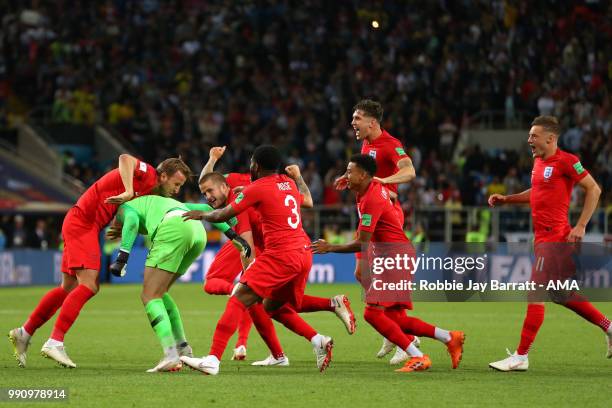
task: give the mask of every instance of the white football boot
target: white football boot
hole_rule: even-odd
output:
[[[328,336],[318,335],[320,336],[319,340],[316,345],[313,346],[313,350],[316,357],[317,365],[320,372],[325,371],[329,366],[332,360],[333,339]]]
[[[284,355],[278,358],[273,357],[275,356],[269,355],[266,359],[254,362],[250,365],[255,366],[260,366],[281,367],[285,367],[290,365],[289,362],[289,358]]]
[[[341,321],[342,321],[346,328],[347,332],[351,335],[355,333],[356,326],[355,317],[353,312],[351,308],[349,299],[344,295],[337,295],[332,298],[332,302],[334,307],[334,312]]]
[[[11,330],[8,335],[9,340],[12,344],[14,349],[14,356],[18,363],[19,367],[26,368],[26,354],[28,347],[30,344],[30,337],[24,332],[23,328],[19,327]]]
[[[43,357],[51,359],[55,361],[60,365],[67,368],[77,368],[76,364],[69,358],[63,345],[48,345],[47,341],[43,346],[41,350],[41,354]]]
[[[234,348],[233,353],[231,360],[235,360],[240,361],[246,360],[247,355],[247,351],[245,345],[241,345],[236,348]]]
[[[220,363],[216,356],[209,355],[202,358],[198,358],[183,356],[179,359],[186,365],[193,369],[201,372],[208,375],[218,375]]]
[[[519,355],[515,353],[513,354],[507,349],[508,357],[502,360],[490,363],[488,366],[499,371],[507,372],[510,371],[527,371],[529,366],[528,358],[527,355]]]

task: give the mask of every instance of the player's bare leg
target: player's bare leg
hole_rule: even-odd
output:
[[[152,327],[159,340],[165,355],[154,368],[147,370],[147,372],[152,372],[175,371],[181,367],[172,325],[163,297],[172,283],[179,275],[172,273],[157,268],[145,267],[143,290],[141,294],[141,299],[146,311]]]
[[[47,358],[54,360],[64,367],[72,368],[76,368],[76,365],[69,357],[64,346],[64,336],[73,325],[85,304],[99,291],[99,271],[92,269],[77,269],[75,272],[78,285],[68,295],[64,301],[50,337],[41,349],[41,355]]]

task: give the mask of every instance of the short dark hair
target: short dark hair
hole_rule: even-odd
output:
[[[212,181],[216,183],[223,183],[227,184],[227,181],[224,175],[218,172],[211,172],[202,176],[199,181],[199,185],[209,181]]]
[[[354,163],[372,177],[374,177],[376,173],[377,169],[376,160],[369,155],[361,154],[356,154],[350,157],[350,162]]]
[[[156,169],[158,174],[165,173],[170,177],[174,175],[178,171],[182,172],[184,176],[189,180],[192,176],[192,172],[188,165],[180,158],[170,158],[166,159],[159,164]]]
[[[382,123],[384,110],[382,106],[379,102],[369,99],[363,99],[356,104],[353,108],[354,111],[359,110],[363,111],[366,115],[375,119],[380,123]]]
[[[282,159],[280,151],[274,146],[270,145],[261,145],[254,150],[253,156],[253,160],[262,170],[267,171],[271,171],[278,172],[280,167],[282,163]]]
[[[531,126],[540,126],[547,131],[559,136],[561,132],[561,127],[557,118],[553,116],[538,116],[532,121]]]

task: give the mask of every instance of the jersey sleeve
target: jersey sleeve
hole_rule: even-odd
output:
[[[255,210],[251,209],[249,210],[241,213],[236,216],[237,222],[236,226],[235,227],[235,231],[239,234],[241,234],[247,232],[252,231],[252,228],[250,220],[250,212]]]
[[[139,216],[137,212],[128,205],[121,205],[118,215],[118,219],[123,222],[121,241],[120,245],[120,249],[126,252],[130,252],[138,235],[140,224]]]
[[[134,171],[134,180],[144,180],[151,177],[152,175],[156,173],[156,170],[150,165],[145,162],[138,160]]]
[[[196,210],[200,211],[209,212],[215,209],[208,204],[200,203],[185,203],[185,206],[190,210]],[[215,223],[211,224],[223,232],[225,232],[230,229],[232,225],[235,225],[236,221],[235,216],[227,222]]]
[[[230,204],[237,214],[244,212],[247,208],[252,207],[258,204],[261,200],[261,194],[262,188],[256,188],[252,185],[248,185],[243,191],[238,194],[232,203]]]
[[[401,160],[409,157],[405,151],[404,147],[400,141],[396,139],[392,139],[392,143],[389,143],[387,151],[387,154],[397,168],[397,163]]]
[[[580,181],[590,173],[582,166],[579,158],[572,154],[568,153],[563,157],[562,161],[564,174],[576,183]]]
[[[357,230],[367,232],[374,232],[376,226],[381,216],[383,207],[382,203],[378,203],[374,202],[371,197],[368,197],[365,202],[361,210],[361,216],[359,224]]]

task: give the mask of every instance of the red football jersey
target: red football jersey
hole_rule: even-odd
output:
[[[578,158],[574,155],[558,149],[554,155],[545,160],[535,158],[532,172],[531,183],[530,202],[536,242],[544,240],[546,236],[558,235],[563,232],[568,233],[571,229],[569,224],[568,213],[571,195],[574,185],[589,174],[583,167]]]
[[[387,131],[383,130],[381,135],[371,143],[366,140],[363,141],[361,153],[372,156],[376,160],[377,168],[376,177],[385,178],[394,174],[398,171],[397,163],[402,159],[408,157],[400,141],[389,134]],[[387,188],[397,194],[398,190],[397,184],[387,184]]]
[[[76,205],[83,213],[89,221],[93,221],[101,228],[107,225],[112,219],[116,213],[118,206],[104,203],[106,198],[124,193],[125,189],[118,169],[114,169],[107,173],[94,183],[77,201]],[[133,176],[133,181],[134,197],[148,195],[157,183],[157,174],[155,168],[144,162],[138,161]]]
[[[261,217],[265,250],[288,250],[304,248],[308,238],[302,228],[300,208],[304,198],[299,192],[294,181],[286,175],[275,174],[258,179],[245,188],[234,200],[231,205],[237,213],[241,213],[249,208],[256,210]]]
[[[360,219],[358,227],[358,231],[372,232],[372,242],[410,242],[403,231],[402,226],[397,216],[397,211],[391,201],[387,188],[373,179],[365,193],[357,197],[357,207]]]
[[[233,229],[239,234],[250,231],[252,232],[254,245],[259,248],[264,248],[264,243],[261,218],[258,212],[251,208],[237,215],[237,224]],[[251,182],[251,178],[250,174],[244,173],[230,173],[225,176],[226,180],[231,189],[227,199],[230,203],[234,201],[237,195],[233,193],[233,188],[241,186],[248,186]]]

